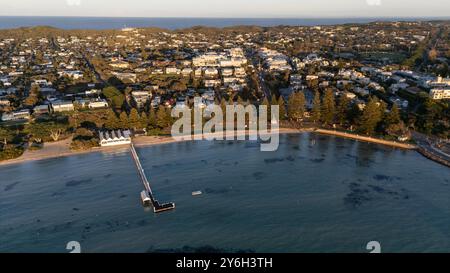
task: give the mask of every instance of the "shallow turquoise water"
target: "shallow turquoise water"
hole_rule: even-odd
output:
[[[130,155],[126,149],[111,153],[95,153],[0,167],[0,252],[68,252],[65,248],[68,241],[80,241],[83,252],[119,252],[178,251],[186,246],[194,248],[209,246],[224,251],[291,252],[366,252],[367,241],[380,241],[383,252],[450,252],[450,169],[423,158],[417,152],[398,150],[387,147],[331,137],[301,134],[281,136],[279,150],[275,152],[260,152],[258,142],[193,142],[169,144],[137,149],[157,198],[161,201],[174,201],[177,210],[157,215],[141,207],[139,193],[143,188]],[[201,189],[204,195],[193,197],[190,193]],[[311,139],[316,139],[315,145],[311,145]]]

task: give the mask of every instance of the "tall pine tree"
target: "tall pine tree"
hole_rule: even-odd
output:
[[[370,135],[374,134],[375,130],[382,119],[382,117],[380,109],[380,104],[376,98],[370,98],[369,101],[364,109],[362,114],[359,120],[359,131],[360,131],[365,134]]]
[[[122,111],[119,117],[120,121],[120,128],[123,129],[129,129],[130,127],[128,116],[126,112],[127,111],[123,111],[123,113]]]
[[[105,122],[104,125],[105,129],[110,130],[115,130],[120,128],[120,122],[117,116],[113,110],[111,109],[109,109],[107,113],[107,117]]]
[[[148,126],[152,129],[156,128],[157,126],[157,118],[155,110],[153,107],[151,107],[148,118]]]
[[[313,122],[317,122],[321,120],[321,101],[320,94],[318,90],[316,90],[314,96],[312,110],[311,119],[312,117]]]
[[[282,120],[286,120],[287,116],[286,115],[286,105],[284,100],[282,96],[280,96],[277,103],[279,107],[279,119]]]
[[[325,92],[322,104],[321,111],[321,120],[323,124],[329,125],[333,123],[334,122],[335,110],[335,103],[333,91],[331,89],[327,89]]]
[[[348,119],[349,108],[350,100],[344,93],[339,99],[336,111],[336,119],[338,123],[342,126]]]
[[[304,92],[295,92],[290,95],[288,102],[288,116],[290,120],[293,120],[298,121],[303,118],[305,110],[305,97],[303,93]]]
[[[136,108],[132,108],[129,117],[129,127],[134,129],[139,128],[141,124],[140,123],[140,117],[138,112]]]

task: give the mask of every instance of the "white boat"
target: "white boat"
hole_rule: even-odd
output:
[[[192,196],[197,196],[202,194],[202,191],[194,191],[193,193],[192,191]]]

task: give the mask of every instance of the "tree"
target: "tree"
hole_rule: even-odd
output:
[[[438,53],[436,49],[435,48],[431,49],[428,53],[428,59],[433,62],[435,61],[438,56]]]
[[[237,104],[239,105],[243,105],[243,107],[245,103],[244,103],[243,99],[239,96],[238,95]]]
[[[136,128],[140,127],[140,117],[138,112],[136,108],[132,108],[130,112],[129,119],[129,127],[132,128],[136,129]]]
[[[342,95],[339,100],[338,103],[336,111],[336,119],[337,121],[341,126],[347,121],[349,109],[350,100],[346,95]]]
[[[148,124],[149,124],[149,120],[146,113],[144,112],[142,112],[140,118],[140,127],[144,129],[147,128]]]
[[[39,102],[41,96],[40,89],[38,85],[32,85],[31,89],[30,89],[28,97],[25,99],[24,104],[25,106],[30,107],[34,106],[35,105]]]
[[[122,111],[119,117],[120,121],[120,125],[121,129],[126,129],[130,128],[129,119],[127,114],[124,110],[123,113]]]
[[[67,130],[67,124],[58,123],[54,122],[32,122],[26,126],[25,131],[29,133],[36,142],[49,141],[58,141],[63,133]]]
[[[172,109],[170,108],[165,108],[166,115],[167,125],[170,126],[172,125],[174,121],[171,114],[172,113]]]
[[[0,127],[0,143],[3,145],[3,149],[9,142],[11,142],[14,137],[14,133],[6,128]]]
[[[112,107],[116,109],[120,109],[122,106],[125,100],[125,96],[115,87],[114,86],[110,86],[105,88],[104,88],[102,92],[105,97],[111,102]]]
[[[385,122],[386,127],[387,127],[391,125],[400,123],[401,119],[400,115],[400,111],[397,105],[398,104],[394,104],[391,109],[391,111],[385,114],[384,122]]]
[[[266,96],[261,104],[262,105],[267,107],[267,119],[270,120],[271,118],[271,106],[267,97]]]
[[[180,91],[185,91],[187,88],[186,84],[182,82],[178,81],[176,81],[172,83],[170,88],[175,91],[182,92]]]
[[[289,119],[298,121],[299,120],[303,118],[305,110],[305,97],[303,93],[304,92],[294,92],[289,96],[288,105],[288,115]]]
[[[381,120],[382,118],[380,110],[380,105],[377,99],[373,98],[370,98],[369,101],[364,109],[362,114],[359,120],[359,131],[360,131],[365,134],[370,135],[374,133],[376,128],[378,124]]]
[[[167,112],[164,106],[160,105],[157,112],[156,117],[157,115],[157,120],[156,125],[160,128],[162,129],[167,127],[168,125],[169,127],[169,118],[167,114]]]
[[[314,95],[312,111],[312,115],[311,116],[314,122],[316,122],[320,121],[321,117],[321,100],[319,91],[316,90]]]
[[[335,110],[335,103],[333,91],[331,89],[327,89],[325,92],[322,104],[321,111],[321,119],[323,123],[328,125],[332,124],[334,120]]]
[[[279,116],[280,120],[285,120],[287,116],[286,115],[286,107],[285,102],[282,96],[280,96],[277,103],[279,107]]]
[[[278,102],[275,95],[273,95],[271,99],[270,105],[278,105]],[[271,108],[269,105],[268,112],[268,118],[271,119]]]
[[[157,118],[155,110],[152,108],[151,108],[149,113],[148,122],[148,126],[151,128],[155,128],[157,125]]]
[[[107,118],[104,124],[104,127],[109,130],[115,130],[120,128],[120,122],[115,113],[112,109],[109,109],[107,114]]]

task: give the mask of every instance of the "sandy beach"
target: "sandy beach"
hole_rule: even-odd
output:
[[[71,138],[68,139],[51,143],[46,143],[42,149],[33,151],[26,150],[23,155],[18,158],[9,160],[1,161],[0,166],[22,163],[32,161],[76,155],[97,152],[112,152],[123,147],[125,145],[105,147],[99,147],[87,150],[79,151],[74,151],[70,149]],[[332,135],[361,141],[386,145],[397,148],[408,149],[417,149],[415,145],[384,140],[376,138],[361,136],[337,131],[311,128],[294,129],[290,128],[279,128],[279,134],[287,134],[311,132],[321,134]],[[199,140],[207,138],[218,137],[221,133],[212,133],[214,134],[195,135],[188,139],[176,139],[169,136],[142,136],[134,138],[133,142],[136,147],[141,147],[187,141],[192,141],[192,138]],[[230,135],[240,136],[257,134],[257,131],[236,131],[233,133],[227,133]]]

